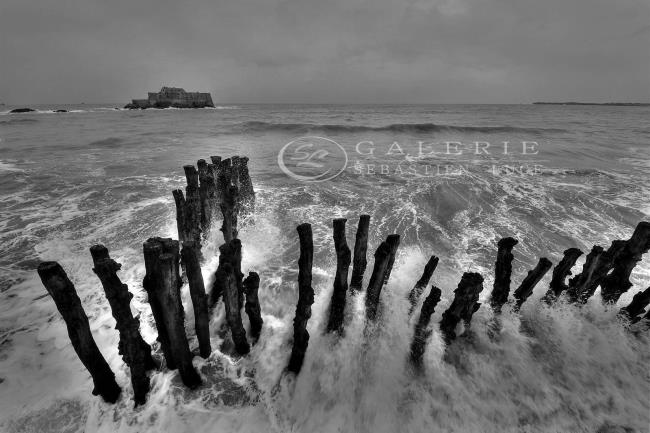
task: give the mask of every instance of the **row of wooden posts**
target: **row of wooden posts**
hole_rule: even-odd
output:
[[[184,195],[180,189],[173,192],[176,204],[179,241],[166,238],[150,238],[143,245],[146,273],[143,283],[157,328],[160,347],[167,369],[177,369],[184,384],[193,389],[202,381],[192,364],[192,356],[186,334],[180,292],[183,276],[187,279],[195,317],[195,328],[201,357],[207,358],[212,353],[208,323],[211,309],[223,298],[227,323],[237,354],[245,356],[260,337],[263,324],[258,294],[260,279],[257,273],[251,271],[245,279],[241,270],[242,246],[237,234],[240,216],[253,214],[255,195],[247,166],[248,159],[236,157],[225,159],[213,156],[211,165],[200,159],[197,166],[184,166],[187,183]],[[640,222],[629,240],[614,241],[608,250],[595,246],[587,257],[581,273],[566,281],[582,252],[575,248],[566,249],[563,259],[553,269],[550,287],[543,300],[550,304],[560,297],[566,297],[570,302],[585,303],[600,285],[603,301],[614,304],[632,285],[629,280],[632,270],[650,246],[650,222]],[[132,316],[129,303],[132,296],[116,274],[121,266],[111,259],[105,246],[91,246],[94,269],[102,284],[117,324],[120,354],[130,369],[136,405],[144,403],[150,387],[147,371],[160,368],[160,362],[152,356],[151,348],[140,336],[138,319]],[[38,273],[65,320],[73,346],[93,378],[95,389],[107,402],[116,402],[120,392],[113,373],[99,351],[91,335],[88,320],[74,287],[58,262],[45,262],[39,266]],[[362,215],[359,219],[353,252],[348,248],[346,237],[346,219],[333,219],[333,237],[337,261],[326,331],[343,335],[347,294],[360,294],[366,269],[370,215]],[[309,341],[307,326],[314,298],[312,285],[313,241],[311,225],[306,223],[297,227],[300,249],[298,264],[298,298],[293,325],[293,344],[287,370],[296,374],[300,373]],[[454,292],[454,299],[442,316],[439,328],[446,345],[457,337],[458,326],[462,321],[467,326],[480,306],[479,299],[484,279],[479,273],[466,272]],[[381,292],[389,281],[400,242],[400,236],[392,233],[375,250],[373,267],[365,292],[365,315],[367,324],[376,323],[382,315]],[[489,299],[490,306],[498,315],[509,299],[513,256],[512,251],[519,241],[508,237],[498,241],[494,283]],[[431,317],[441,297],[441,290],[433,285],[422,305],[415,327],[409,358],[414,366],[421,367],[430,331]],[[201,246],[217,218],[219,210],[221,215],[224,243],[220,248],[219,262],[212,287],[207,294],[201,271]],[[535,287],[553,265],[548,259],[542,257],[513,293],[515,312],[530,297]],[[412,316],[439,262],[438,257],[432,256],[408,296]],[[631,321],[639,321],[650,300],[650,288],[634,296],[633,301],[620,312]],[[251,322],[248,336],[242,321],[242,308]]]

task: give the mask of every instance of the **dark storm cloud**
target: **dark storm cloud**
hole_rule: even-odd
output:
[[[646,0],[358,0],[263,0],[170,2],[157,0],[116,1],[70,0],[47,2],[40,0],[2,0],[0,7],[0,100],[9,103],[104,101],[121,103],[164,85],[180,85],[189,90],[210,90],[218,102],[528,102],[534,100],[650,100],[650,2]]]

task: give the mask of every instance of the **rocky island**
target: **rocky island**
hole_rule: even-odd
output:
[[[165,108],[173,107],[176,108],[197,108],[214,107],[210,93],[194,92],[186,92],[183,88],[169,87],[164,86],[159,92],[148,92],[148,99],[134,99],[123,108],[130,109]]]

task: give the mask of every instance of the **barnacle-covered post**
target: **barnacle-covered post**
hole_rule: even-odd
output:
[[[125,363],[130,369],[135,405],[145,404],[146,396],[150,389],[150,382],[146,371],[156,368],[157,364],[151,354],[151,347],[143,339],[139,331],[139,320],[133,316],[130,306],[130,302],[133,296],[128,290],[128,286],[122,283],[116,272],[122,268],[120,264],[111,259],[107,248],[102,245],[93,245],[90,250],[94,266],[93,270],[100,280],[105,293],[111,307],[112,314],[116,321],[116,328],[119,333],[119,351]]]

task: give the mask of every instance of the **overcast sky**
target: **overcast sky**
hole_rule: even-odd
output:
[[[626,101],[650,101],[650,0],[230,0],[169,1],[163,0],[0,0],[0,101],[8,104],[100,102],[124,103],[167,85],[212,92],[215,102],[400,103],[523,103],[539,100]]]

